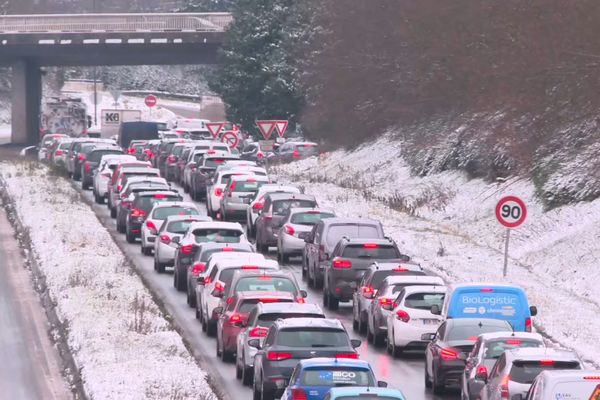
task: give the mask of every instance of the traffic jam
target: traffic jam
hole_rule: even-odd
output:
[[[271,173],[271,166],[319,155],[318,145],[301,137],[285,138],[287,121],[260,121],[259,128],[266,140],[275,132],[282,138],[265,145],[241,134],[240,128],[230,124],[180,118],[170,128],[156,124],[147,132],[143,122],[131,123],[131,133],[123,126],[117,138],[100,138],[45,135],[39,145],[39,160],[63,171],[82,189],[109,230],[114,231],[129,245],[139,249],[138,259],[146,265],[162,290],[157,296],[187,303],[181,317],[192,319],[193,338],[212,347],[209,359],[218,358],[228,369],[214,366],[224,377],[232,398],[316,400],[459,398],[463,400],[490,399],[600,399],[600,371],[590,370],[574,351],[558,348],[535,331],[533,321],[539,311],[522,288],[497,282],[470,282],[448,284],[413,260],[413,255],[387,236],[383,222],[368,218],[347,218],[320,204],[315,196]],[[509,231],[526,219],[526,206],[518,198],[508,197],[498,202],[497,217]],[[229,370],[239,383],[233,385],[226,380]]]

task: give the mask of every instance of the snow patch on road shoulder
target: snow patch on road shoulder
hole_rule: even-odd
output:
[[[142,282],[128,264],[124,256],[88,205],[80,201],[79,193],[62,179],[45,168],[32,163],[11,164],[1,163],[0,174],[9,196],[13,199],[18,216],[28,229],[34,251],[59,317],[69,327],[68,344],[80,369],[85,391],[89,398],[134,400],[149,399],[217,399],[207,381],[207,375],[196,363],[184,345],[181,337],[168,322]]]

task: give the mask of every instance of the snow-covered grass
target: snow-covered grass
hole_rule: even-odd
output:
[[[209,386],[206,374],[196,363],[184,345],[182,339],[169,323],[141,281],[89,206],[81,201],[77,191],[46,168],[33,163],[1,163],[0,175],[5,184],[6,191],[13,201],[16,213],[29,232],[32,247],[61,321],[68,326],[68,345],[81,372],[85,392],[91,400],[120,399],[126,400],[159,399],[181,400],[188,399],[217,399]]]
[[[401,145],[388,135],[351,151],[338,150],[321,156],[278,167],[275,172],[305,186],[306,192],[315,195],[321,204],[335,208],[340,215],[374,217],[383,221],[387,233],[393,237],[407,253],[412,254],[426,266],[451,282],[486,281],[510,282],[525,287],[532,303],[538,306],[539,314],[535,319],[536,328],[564,346],[572,348],[588,360],[600,365],[600,303],[598,287],[600,280],[600,200],[561,207],[545,212],[541,203],[536,199],[534,185],[526,179],[513,178],[504,182],[488,183],[481,180],[469,180],[464,173],[449,172],[419,177],[411,176],[409,168],[403,159]],[[494,217],[495,203],[506,194],[518,195],[527,202],[529,214],[526,223],[511,233],[509,275],[505,280],[502,276],[504,231]]]

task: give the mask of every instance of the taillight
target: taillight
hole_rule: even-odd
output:
[[[176,163],[177,159],[175,156],[171,155],[167,158],[168,163],[172,164]]]
[[[363,243],[363,248],[368,249],[375,249],[379,248],[379,245],[375,243],[365,243],[364,245]]]
[[[212,281],[211,277],[209,276],[207,277],[205,277],[204,280],[204,284],[207,285],[211,283]]]
[[[292,353],[284,352],[275,352],[271,351],[267,353],[267,359],[270,361],[278,361],[290,359],[294,356],[293,355]]]
[[[241,266],[241,269],[244,270],[257,270],[259,269],[258,266],[254,265],[245,265]]]
[[[91,173],[91,166],[89,162],[85,162],[84,166],[85,172],[89,173],[90,171]]]
[[[352,266],[352,262],[349,260],[337,258],[334,259],[332,264],[333,268],[344,269],[351,268]]]
[[[180,248],[180,251],[185,254],[191,254],[193,250],[194,246],[192,245],[185,245]]]
[[[501,398],[507,398],[508,400],[509,396],[508,383],[510,379],[510,375],[506,375],[503,379],[500,386],[500,392]]]
[[[249,337],[257,338],[266,337],[267,333],[268,333],[268,329],[264,327],[255,327],[249,331]]]
[[[442,348],[440,354],[440,356],[443,360],[448,361],[457,360],[458,358],[458,353],[452,349]]]
[[[133,209],[131,212],[131,216],[134,217],[142,217],[146,216],[146,212],[144,210],[138,209]]]
[[[204,272],[206,268],[206,264],[204,263],[198,263],[194,265],[192,269],[192,275],[197,277],[199,274]]]
[[[231,247],[225,247],[220,250],[223,252],[234,252],[234,249]]]
[[[236,187],[236,183],[234,182],[233,181],[230,185],[229,189],[232,193],[234,191]]]
[[[532,321],[529,317],[525,319],[525,328],[526,332],[532,332]]]
[[[238,314],[234,314],[229,318],[229,322],[233,324],[236,323],[238,323],[242,321],[242,316]]]
[[[381,297],[379,299],[379,304],[382,306],[391,305],[393,303],[393,299],[389,298]]]
[[[225,289],[224,285],[220,282],[216,282],[215,285],[214,289],[217,291],[223,292]]]
[[[59,149],[60,150],[56,150],[55,154],[56,156],[60,156],[63,155],[63,151]]]
[[[127,150],[128,154],[132,155],[135,154],[136,154],[136,149],[134,148],[128,148],[128,152]]]
[[[300,152],[298,150],[294,150],[293,155],[294,158],[299,158],[300,156]]]
[[[296,388],[292,389],[292,400],[308,400],[308,398],[306,393],[303,389],[299,388]]]
[[[228,305],[232,304],[234,299],[232,298],[234,297],[228,297],[226,301],[227,306]]]
[[[369,298],[374,294],[374,290],[372,287],[368,286],[363,286],[362,289],[362,293],[364,297]]]
[[[147,221],[146,223],[147,227],[153,235],[157,233],[157,229],[155,224],[151,221]]]
[[[166,244],[170,244],[171,240],[171,238],[167,235],[161,235],[160,238],[161,242],[165,243]]]
[[[403,310],[399,310],[396,314],[396,318],[401,321],[405,323],[407,323],[410,321],[410,317],[408,313],[407,312]]]
[[[483,375],[487,376],[488,372],[487,368],[484,366],[482,365],[478,367],[476,371],[476,375]]]
[[[122,185],[117,185],[117,192],[120,192],[122,189]]]
[[[359,358],[359,354],[354,352],[352,353],[340,353],[336,354],[335,358],[340,358],[353,359],[357,359]]]
[[[539,361],[539,364],[543,366],[548,366],[556,364],[554,360],[544,359]]]
[[[261,210],[264,208],[264,203],[258,202],[256,203],[252,206],[252,209],[256,211]]]
[[[215,196],[220,197],[222,197],[223,193],[223,189],[221,188],[216,188],[214,192]]]
[[[264,153],[260,152],[257,153],[257,158],[261,159],[264,158]]]
[[[78,155],[78,160],[80,161],[84,161],[85,159],[85,155],[81,154]]]
[[[290,235],[294,235],[295,233],[295,231],[293,227],[289,225],[284,225],[284,229],[287,234]]]

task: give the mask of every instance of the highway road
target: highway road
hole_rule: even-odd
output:
[[[93,208],[99,218],[113,236],[120,247],[132,261],[134,265],[155,295],[163,301],[168,312],[182,329],[182,333],[190,345],[195,355],[202,361],[202,365],[212,376],[214,381],[225,390],[224,397],[234,400],[251,399],[252,391],[235,379],[235,364],[225,364],[216,357],[215,340],[204,334],[193,310],[187,305],[185,295],[175,290],[171,273],[157,274],[153,269],[153,258],[141,254],[140,245],[127,243],[124,235],[117,232],[114,220],[110,218],[108,208],[104,205],[98,205],[94,203]],[[424,358],[422,354],[416,353],[394,360],[386,352],[384,348],[375,348],[366,341],[366,337],[358,337],[352,330],[352,303],[342,303],[338,311],[325,313],[330,317],[341,320],[352,337],[362,339],[363,343],[359,349],[361,359],[369,361],[374,368],[378,379],[387,381],[391,386],[402,390],[408,399],[440,399],[424,389]],[[302,282],[300,260],[296,258],[295,262],[281,267],[293,272],[309,294],[308,301],[321,305],[322,293],[307,287],[306,282]],[[455,399],[460,397],[458,390],[444,399]],[[88,190],[85,194],[86,199],[93,204],[93,195]],[[191,201],[188,195],[184,195],[185,200]],[[271,256],[275,258],[273,248]],[[178,189],[183,195],[183,189]]]
[[[0,208],[0,267],[2,274],[0,281],[0,361],[0,397],[4,399],[35,399],[64,400],[73,398],[61,374],[60,360],[58,353],[48,337],[48,322],[37,293],[34,291],[31,279],[23,264],[23,258],[12,228],[6,217],[4,210]]]

